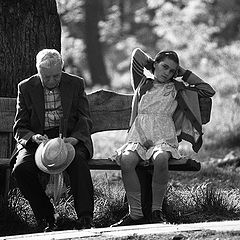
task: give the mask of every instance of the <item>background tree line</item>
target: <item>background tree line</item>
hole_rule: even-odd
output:
[[[225,1],[221,0],[138,0],[134,1],[120,0],[41,0],[37,1],[31,0],[0,0],[0,95],[15,97],[17,83],[36,72],[35,63],[35,55],[42,47],[55,48],[63,53],[65,64],[65,70],[84,77],[88,87],[99,86],[104,86],[116,89],[129,87],[129,60],[132,49],[140,46],[152,56],[161,49],[174,49],[179,53],[182,65],[196,70],[203,76],[222,86],[220,90],[221,94],[233,94],[236,88],[240,74],[239,65],[240,57],[239,50],[240,2],[236,0]]]

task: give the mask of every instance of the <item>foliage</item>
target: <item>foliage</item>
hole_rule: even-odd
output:
[[[230,187],[228,184],[224,185],[218,183],[223,182],[231,176],[231,171],[224,175],[220,175],[214,174],[215,169],[207,168],[195,176],[196,182],[190,182],[183,173],[181,179],[176,179],[172,176],[164,202],[164,213],[166,214],[168,222],[175,224],[186,223],[193,223],[207,221],[218,221],[239,219],[240,213],[240,196],[239,189]],[[104,173],[100,173],[100,171],[92,172],[94,184],[95,194],[94,199],[95,203],[94,222],[96,227],[107,227],[114,223],[124,216],[128,212],[128,207],[125,198],[125,193],[122,182],[120,177],[116,177],[115,172]],[[8,206],[1,206],[1,216],[0,220],[1,224],[0,235],[8,235],[30,233],[37,232],[35,219],[28,203],[23,197],[17,188],[14,188],[9,195]],[[69,189],[68,195],[62,198],[58,205],[55,207],[58,214],[58,222],[59,230],[64,230],[71,229],[76,218],[76,214],[73,205],[73,199]],[[213,174],[210,180],[203,172],[207,170]],[[235,176],[235,181],[239,180],[239,176]],[[200,185],[199,181],[204,181]],[[189,179],[193,178],[189,176]]]
[[[128,209],[127,203],[125,200],[125,192],[120,178],[116,181],[110,177],[106,175],[96,176],[94,183],[95,191],[95,211],[94,215],[96,227],[104,227],[109,226],[117,221],[123,217],[127,213]]]
[[[195,71],[201,76],[208,78],[214,82],[214,86],[218,86],[219,75],[232,79],[225,82],[229,84],[229,88],[231,88],[233,79],[239,79],[239,56],[238,51],[239,47],[237,26],[239,24],[237,12],[240,7],[238,1],[233,0],[229,1],[227,5],[225,1],[212,1],[188,0],[174,1],[166,0],[156,1],[150,0],[126,1],[122,1],[103,1],[102,17],[99,22],[99,28],[100,40],[104,49],[105,60],[108,74],[110,75],[113,89],[130,88],[129,73],[129,60],[131,52],[135,47],[140,47],[147,51],[151,56],[155,55],[158,50],[169,48],[174,49],[179,53],[182,65]],[[58,7],[63,29],[62,41],[63,45],[63,53],[66,58],[66,69],[74,73],[83,75],[88,83],[89,79],[88,65],[86,63],[85,46],[83,43],[84,36],[83,31],[84,13],[83,9],[84,1],[74,1],[58,0]]]
[[[238,38],[239,32],[234,30],[239,24],[237,12],[240,7],[238,1],[233,0],[227,1],[212,1],[188,0],[174,1],[166,0],[156,1],[150,0],[124,1],[124,6],[120,6],[120,1],[103,1],[102,17],[99,22],[99,29],[100,39],[104,48],[107,71],[111,79],[111,90],[131,92],[129,68],[131,51],[136,47],[142,48],[153,58],[157,51],[167,48],[176,50],[180,57],[181,65],[193,71],[214,87],[216,94],[213,99],[211,122],[204,127],[204,142],[213,147],[217,147],[225,144],[239,146],[240,88],[240,65],[240,42]],[[86,61],[85,46],[83,42],[83,27],[84,15],[82,10],[84,1],[72,1],[59,0],[62,4],[60,10],[60,15],[63,26],[62,40],[63,44],[63,52],[66,57],[66,69],[71,72],[83,75],[88,83],[89,77],[88,67]],[[115,149],[109,146],[105,147],[109,149]],[[103,86],[96,85],[95,89]]]
[[[198,160],[205,163],[200,173],[171,173],[171,178],[167,194],[164,203],[164,210],[168,217],[168,221],[172,223],[181,223],[233,219],[239,219],[240,213],[239,200],[240,196],[238,187],[240,183],[239,170],[226,167],[222,169],[206,163],[213,157],[222,157],[232,147],[239,147],[240,125],[239,127],[240,106],[240,71],[239,66],[240,62],[239,19],[239,1],[235,0],[226,1],[222,0],[217,1],[183,0],[179,1],[171,0],[148,0],[126,1],[123,8],[118,4],[122,1],[104,1],[101,20],[99,21],[100,39],[104,49],[108,72],[112,79],[112,88],[124,91],[130,91],[129,70],[129,60],[131,52],[135,47],[141,47],[153,56],[161,49],[170,48],[176,50],[179,54],[182,65],[194,71],[212,85],[217,92],[213,99],[211,122],[204,126],[204,144],[198,156]],[[84,16],[83,8],[84,0],[58,0],[58,8],[62,24],[62,51],[64,56],[66,70],[79,75],[83,75],[88,82],[89,73],[87,64],[83,30]],[[95,195],[95,207],[94,220],[97,227],[108,226],[121,218],[128,211],[124,198],[125,194],[123,189],[120,172],[103,173],[99,172],[92,172],[94,181]],[[36,225],[33,215],[26,200],[22,197],[18,190],[14,189],[9,196],[8,206],[6,206],[0,198],[0,234],[15,234],[23,232],[34,232]],[[126,136],[122,131],[93,134],[95,157],[102,157],[111,156],[116,148],[120,147]],[[56,209],[60,216],[62,229],[68,229],[76,217],[71,194],[61,199]],[[200,233],[197,239],[205,239]],[[191,154],[191,149],[183,149]],[[213,233],[207,232],[205,237],[209,236]]]
[[[187,186],[182,185],[175,187],[170,185],[166,198],[165,211],[169,221],[173,223],[188,223],[192,222],[215,221],[221,221],[227,219],[235,219],[239,218],[239,212],[240,208],[239,203],[239,191],[220,188],[216,186],[211,182],[206,183]]]

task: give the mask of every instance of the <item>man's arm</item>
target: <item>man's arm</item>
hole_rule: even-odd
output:
[[[22,83],[18,84],[18,91],[16,109],[16,115],[14,120],[13,131],[15,140],[19,143],[25,147],[29,140],[31,140],[32,137],[35,133],[30,130],[30,120],[29,113],[26,106],[24,98],[24,95],[22,91]]]
[[[89,103],[86,94],[84,85],[84,81],[82,78],[80,82],[81,83],[78,87],[78,105],[77,103],[78,108],[76,110],[76,115],[78,119],[77,120],[72,132],[71,131],[70,137],[72,137],[79,140],[83,140],[90,137],[91,133],[92,125],[92,121],[90,117],[90,112]]]

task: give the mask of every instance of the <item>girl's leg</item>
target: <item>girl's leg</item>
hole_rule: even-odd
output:
[[[127,151],[122,154],[122,158],[120,162],[122,173],[122,177],[124,185],[126,192],[129,208],[130,217],[134,220],[139,219],[143,217],[143,214],[141,206],[141,192],[140,183],[136,172],[135,169],[140,159],[137,153],[131,151]]]
[[[158,210],[162,211],[162,206],[167,187],[168,182],[169,178],[168,163],[168,161],[170,157],[170,153],[165,151],[158,151],[154,153],[153,158],[154,169],[153,173],[152,184],[152,192],[153,196],[152,201],[152,213],[156,210]]]

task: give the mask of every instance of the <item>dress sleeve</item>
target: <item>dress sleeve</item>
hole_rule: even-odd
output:
[[[133,50],[131,57],[130,71],[131,75],[131,84],[134,90],[136,89],[141,80],[144,75],[144,68],[151,71],[153,66],[153,62],[152,58],[139,48],[137,48]]]

